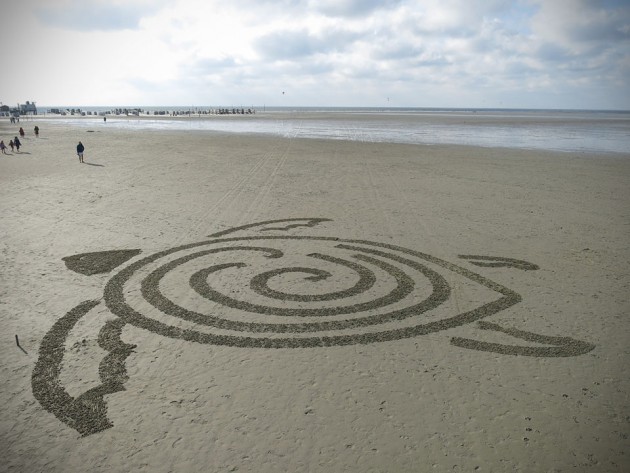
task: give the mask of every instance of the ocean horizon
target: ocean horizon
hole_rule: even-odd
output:
[[[614,110],[517,109],[485,108],[350,107],[238,106],[40,106],[36,120],[54,120],[82,126],[93,126],[98,123],[134,130],[189,130],[236,133],[259,133],[294,138],[311,138],[434,145],[446,144],[569,152],[628,153],[630,149],[630,111]],[[48,113],[51,108],[66,112],[65,116]],[[228,111],[228,114],[217,115],[218,110]]]

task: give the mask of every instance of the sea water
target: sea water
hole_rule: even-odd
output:
[[[254,114],[206,115],[198,112],[212,110],[212,106],[194,109],[181,107],[144,107],[140,117],[108,115],[106,124],[101,116],[65,116],[54,120],[82,126],[93,127],[97,125],[135,130],[191,130],[239,133],[261,133],[293,138],[313,138],[377,142],[407,143],[431,145],[446,144],[558,151],[567,152],[630,153],[630,112],[622,111],[528,110],[381,108],[314,108],[310,107],[290,108],[256,108]],[[189,116],[155,116],[152,112],[157,111],[193,110]],[[102,112],[110,109],[103,107],[80,107],[84,111]],[[46,120],[46,116],[37,118]]]

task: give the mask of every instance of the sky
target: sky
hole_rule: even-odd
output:
[[[0,102],[11,106],[29,100],[44,105],[143,106],[316,106],[604,109],[630,110],[630,0],[154,0],[4,0],[1,13],[2,77],[0,84]]]

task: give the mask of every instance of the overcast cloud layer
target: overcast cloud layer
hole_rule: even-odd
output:
[[[482,107],[630,109],[630,1],[550,0],[224,0],[14,0],[2,7],[3,75],[0,100],[7,105],[32,99],[40,104],[91,105],[242,105]]]

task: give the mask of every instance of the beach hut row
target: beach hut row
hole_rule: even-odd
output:
[[[242,108],[226,108],[186,110],[160,110],[148,111],[138,108],[126,109],[128,108],[118,108],[107,111],[85,111],[78,108],[69,108],[65,109],[57,108],[49,108],[46,113],[60,115],[64,116],[69,115],[73,116],[75,115],[86,116],[97,115],[101,116],[110,115],[139,116],[143,115],[166,116],[190,116],[213,115],[227,115],[231,114],[238,115],[254,114],[256,109],[250,108],[246,109]]]
[[[175,110],[170,112],[168,111],[153,111],[154,115],[169,115],[178,116],[213,115],[222,115],[233,114],[237,115],[254,114],[255,110],[251,108],[246,109],[242,108],[216,108],[218,109],[196,110],[189,110],[179,111]]]

